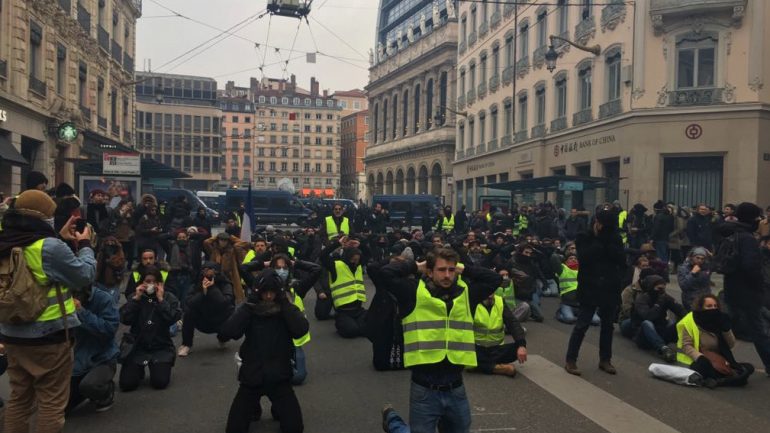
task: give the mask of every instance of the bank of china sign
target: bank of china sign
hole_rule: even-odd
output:
[[[614,135],[609,135],[598,137],[578,140],[566,143],[558,144],[554,145],[553,152],[554,158],[567,153],[577,152],[587,148],[590,148],[597,145],[614,143],[616,141]]]
[[[139,154],[121,153],[109,153],[105,152],[103,155],[103,174],[118,175],[141,175],[141,164],[140,160],[141,156]]]

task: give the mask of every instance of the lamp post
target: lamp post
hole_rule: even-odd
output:
[[[546,67],[548,71],[552,73],[556,68],[556,62],[559,56],[555,49],[553,44],[554,40],[562,41],[580,50],[594,54],[595,56],[599,56],[601,52],[601,48],[598,44],[591,47],[579,44],[565,38],[553,35],[549,35],[550,42],[549,49],[545,55]]]

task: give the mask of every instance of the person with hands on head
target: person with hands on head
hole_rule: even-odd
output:
[[[136,390],[145,375],[145,368],[149,368],[151,386],[156,389],[164,389],[169,385],[176,352],[170,333],[170,326],[181,319],[182,311],[178,300],[173,294],[165,290],[159,269],[151,266],[143,270],[140,276],[141,283],[137,287],[132,297],[120,309],[121,323],[130,326],[130,330],[124,334],[120,349],[122,366],[119,379],[120,389],[125,392]]]
[[[218,337],[222,341],[235,340],[245,337],[238,352],[241,363],[238,372],[239,387],[229,410],[226,433],[246,433],[256,413],[258,419],[262,413],[258,402],[264,394],[272,401],[273,413],[278,417],[282,433],[301,433],[304,429],[301,408],[292,387],[292,360],[294,352],[294,339],[300,338],[308,332],[309,324],[304,314],[290,300],[282,279],[274,269],[266,269],[260,275],[246,302],[240,305],[222,327]]]
[[[193,341],[195,330],[207,334],[216,334],[235,309],[235,303],[232,285],[228,279],[221,273],[220,266],[213,262],[204,262],[198,284],[196,284],[195,289],[183,306],[184,312],[184,319],[182,327],[182,343],[178,349],[177,354],[180,358],[188,356],[193,346]]]

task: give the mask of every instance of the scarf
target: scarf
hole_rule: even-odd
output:
[[[0,256],[7,256],[14,247],[25,247],[41,239],[50,237],[57,238],[54,228],[44,221],[40,219],[21,215],[13,211],[8,211],[3,220],[3,229],[0,233]]]
[[[727,319],[723,313],[718,310],[704,310],[702,311],[693,311],[693,319],[698,327],[717,336],[718,342],[718,353],[724,357],[734,368],[738,364],[723,334]]]

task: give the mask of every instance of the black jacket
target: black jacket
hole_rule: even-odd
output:
[[[195,283],[193,292],[188,296],[185,307],[185,311],[190,311],[194,310],[197,314],[196,325],[201,328],[216,329],[230,317],[234,311],[235,307],[235,301],[233,289],[231,282],[223,275],[217,275],[214,281],[214,285],[210,286],[204,295],[202,284],[202,278]]]
[[[277,303],[241,304],[230,318],[223,325],[218,336],[221,341],[236,340],[246,335],[238,353],[243,361],[238,373],[238,380],[246,386],[259,387],[289,382],[293,375],[291,362],[294,352],[293,338],[299,338],[308,332],[309,324],[303,313],[285,298]]]
[[[654,241],[668,241],[671,233],[675,228],[675,220],[673,215],[664,210],[656,211],[656,212],[653,218],[652,226],[651,239]]]
[[[640,327],[643,321],[651,321],[658,330],[664,329],[667,325],[667,314],[669,310],[675,315],[677,320],[683,318],[687,313],[683,306],[675,301],[674,298],[667,294],[660,294],[652,290],[645,291],[636,296],[631,314],[631,318],[632,324],[635,329]]]
[[[734,234],[737,240],[737,247],[739,259],[738,264],[738,270],[734,273],[724,274],[724,289],[725,297],[731,304],[739,303],[747,305],[762,303],[764,295],[762,273],[762,258],[758,242],[754,237],[752,228],[743,223],[727,222],[718,226],[717,230],[723,239]]]
[[[580,268],[578,275],[578,300],[582,306],[618,306],[621,302],[622,281],[626,262],[622,240],[616,229],[610,227],[606,227],[597,235],[590,231],[579,234],[576,240],[577,251]]]
[[[587,223],[585,219],[579,216],[573,217],[571,216],[566,219],[565,224],[565,228],[566,236],[568,240],[574,240],[578,234],[584,232],[587,228]]]
[[[125,362],[134,362],[139,364],[150,363],[172,363],[175,359],[175,347],[169,332],[170,326],[182,318],[182,311],[178,299],[170,292],[166,290],[163,302],[159,302],[155,295],[149,296],[145,294],[138,301],[131,297],[120,309],[120,322],[131,327],[129,334],[135,338],[135,348],[131,355]]]

